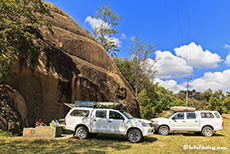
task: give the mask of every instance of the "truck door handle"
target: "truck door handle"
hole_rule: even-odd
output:
[[[111,120],[107,121],[111,123],[112,121]]]
[[[195,122],[198,122],[196,119]]]
[[[93,121],[96,122],[95,118]]]
[[[186,121],[181,121],[184,122]]]

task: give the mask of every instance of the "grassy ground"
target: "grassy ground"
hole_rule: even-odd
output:
[[[85,153],[89,154],[93,153],[98,154],[102,153],[129,154],[137,154],[142,153],[146,154],[151,153],[151,154],[156,153],[230,153],[230,119],[224,119],[224,130],[217,132],[213,137],[209,137],[198,136],[193,133],[185,133],[183,132],[171,133],[167,136],[163,136],[155,134],[144,138],[144,140],[140,143],[135,144],[128,142],[126,138],[122,136],[106,135],[100,135],[95,138],[91,139],[84,140],[80,140],[73,138],[59,140],[55,139],[36,139],[17,137],[0,137],[0,154],[8,153],[6,154],[13,153],[48,153]],[[184,145],[196,146],[197,147],[201,146],[208,147],[225,147],[228,149],[220,150],[214,150],[210,149],[206,150],[183,150]]]

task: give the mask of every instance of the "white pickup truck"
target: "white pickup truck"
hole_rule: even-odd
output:
[[[196,133],[197,134],[201,134],[208,137],[212,136],[215,131],[222,130],[223,128],[223,120],[220,114],[216,111],[197,111],[191,112],[185,111],[187,112],[172,112],[163,118],[159,118],[151,119],[154,125],[156,132],[162,135],[166,135],[171,131],[191,131]]]
[[[153,134],[154,130],[154,128],[151,122],[143,119],[136,119],[126,112],[112,109],[93,108],[83,107],[73,107],[68,113],[65,118],[65,129],[73,131],[75,136],[80,139],[84,139],[88,137],[90,135],[94,135],[98,133],[116,134],[125,135],[127,136],[128,140],[135,143],[138,142],[145,136]]]

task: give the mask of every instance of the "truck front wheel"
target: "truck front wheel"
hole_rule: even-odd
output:
[[[166,126],[160,126],[158,130],[158,133],[161,135],[168,135],[169,131],[169,128]]]
[[[136,129],[133,129],[129,130],[129,131],[127,136],[129,141],[133,143],[137,143],[137,142],[141,141],[142,137],[142,135],[140,131],[141,130]]]
[[[89,134],[87,128],[85,126],[81,126],[79,127],[75,130],[75,134],[77,138],[82,139],[86,139],[87,138]]]

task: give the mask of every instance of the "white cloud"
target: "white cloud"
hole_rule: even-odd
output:
[[[198,91],[204,91],[210,88],[215,91],[222,89],[224,91],[230,91],[230,69],[228,69],[222,72],[213,72],[215,73],[210,72],[206,72],[203,77],[196,79],[190,82],[190,84],[192,87],[192,89],[196,89]]]
[[[227,49],[225,48],[230,49],[230,45],[225,44],[224,48]]]
[[[94,28],[95,28],[101,25],[108,25],[108,24],[104,22],[104,21],[100,19],[92,18],[91,16],[87,16],[85,20],[85,22],[88,22],[91,27]]]
[[[113,37],[109,38],[108,39],[108,40],[113,41],[116,46],[117,44],[119,48],[121,46],[121,42],[119,38]]]
[[[126,39],[128,37],[123,33],[122,32],[120,39]]]
[[[227,66],[230,66],[230,52],[226,57],[225,64],[227,64]]]
[[[179,85],[175,80],[168,80],[164,81],[158,78],[155,78],[154,81],[154,83],[158,82],[160,86],[161,86],[169,90],[171,90],[175,93],[177,93],[182,90],[184,90],[187,88],[183,85]]]
[[[192,67],[187,65],[185,60],[174,55],[170,52],[168,51],[160,52],[162,51],[157,51],[155,52],[156,56],[156,61],[155,66],[158,72],[157,75],[157,77],[162,78],[166,78],[179,77],[188,76],[192,74],[193,69]],[[152,62],[154,62],[153,59]]]
[[[103,20],[94,18],[90,17],[92,16],[87,16],[85,20],[85,22],[89,23],[89,24],[93,29],[98,27],[100,26],[107,27],[109,26],[107,22],[106,24]],[[109,39],[109,40],[114,42],[116,46],[117,44],[119,48],[121,46],[121,42],[120,39],[124,39],[126,38],[126,36],[123,32],[121,35],[121,38],[111,37],[105,36],[105,38]]]
[[[222,61],[220,56],[218,54],[214,53],[214,54],[207,50],[204,51],[201,46],[202,45],[197,45],[193,42],[192,41],[189,45],[185,45],[174,49],[176,53],[176,55],[181,57],[185,59],[186,59],[188,65],[193,66],[191,67],[202,68],[214,68],[218,67],[218,63]]]

